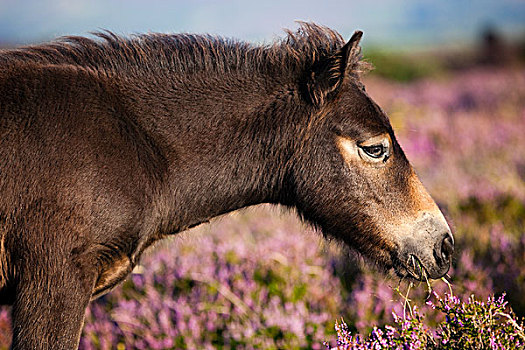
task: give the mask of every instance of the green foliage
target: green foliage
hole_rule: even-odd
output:
[[[441,62],[430,57],[414,57],[397,53],[390,53],[378,50],[367,50],[364,55],[365,60],[373,64],[374,69],[371,73],[391,80],[403,82],[408,82],[426,77],[431,77],[436,76],[443,72],[444,69]]]
[[[457,209],[459,211],[458,215],[472,215],[479,224],[489,224],[500,223],[506,227],[516,227],[517,229],[522,228],[525,221],[525,203],[521,201],[517,198],[509,195],[503,195],[488,201],[472,196],[463,201],[458,204]]]

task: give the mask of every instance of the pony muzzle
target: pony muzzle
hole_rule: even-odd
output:
[[[450,267],[454,250],[454,240],[450,229],[441,212],[434,213],[428,212],[424,212],[417,219],[411,229],[405,232],[410,234],[401,239],[399,257],[400,267],[411,277],[419,280],[432,279],[438,279],[444,276],[448,271]]]

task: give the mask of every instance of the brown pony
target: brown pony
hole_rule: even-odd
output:
[[[419,279],[440,277],[448,271],[454,241],[443,215],[421,184],[397,142],[386,114],[369,98],[358,76],[364,65],[359,59],[359,30],[346,44],[337,32],[312,24],[302,24],[298,31],[267,47],[207,36],[150,34],[123,38],[108,32],[96,34],[98,38],[68,37],[56,42],[0,52],[0,302],[13,305],[13,349],[71,349],[77,347],[88,301],[109,291],[130,273],[143,251],[153,242],[206,221],[215,216],[258,203],[273,203],[295,208],[303,218],[387,269],[394,268],[398,275]]]

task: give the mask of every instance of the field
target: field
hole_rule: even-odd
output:
[[[395,322],[392,310],[401,317],[412,311],[415,304],[424,318],[420,321],[431,329],[444,320],[443,313],[425,302],[428,286],[424,284],[414,286],[409,293],[410,307],[400,294],[408,293],[408,283],[380,274],[353,254],[330,242],[324,242],[320,235],[304,225],[292,213],[264,205],[228,215],[159,244],[144,256],[140,266],[126,282],[107,295],[93,302],[88,310],[80,348],[85,349],[311,349],[324,349],[323,341],[336,345],[335,321],[343,317],[350,331],[366,337],[374,329]],[[399,141],[423,182],[446,214],[455,230],[456,249],[453,267],[449,273],[454,295],[464,302],[473,294],[479,299],[487,300],[490,295],[506,292],[506,313],[512,308],[519,318],[525,314],[525,70],[521,68],[477,68],[401,83],[371,75],[365,78],[367,90],[389,115]],[[9,323],[8,307],[0,310],[0,349],[8,347]],[[443,281],[436,281],[431,285],[439,297],[449,289]],[[433,295],[430,299],[435,306],[440,301]]]

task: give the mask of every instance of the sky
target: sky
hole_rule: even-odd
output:
[[[268,42],[284,35],[282,28],[296,29],[298,20],[313,21],[335,29],[345,37],[350,37],[356,28],[365,31],[364,45],[381,46],[392,48],[423,47],[460,45],[473,42],[484,28],[491,26],[508,36],[525,37],[525,0],[363,0],[359,1],[323,0],[261,0],[257,1],[239,0],[226,1],[214,0],[173,1],[163,0],[0,0],[0,43],[19,45],[44,41],[63,35],[84,35],[104,28],[122,34],[149,32],[175,32],[208,33],[255,42]]]

